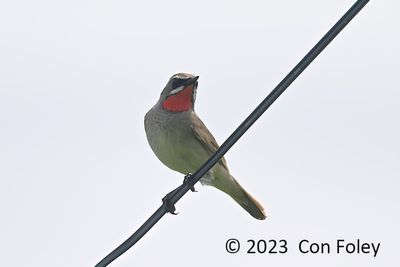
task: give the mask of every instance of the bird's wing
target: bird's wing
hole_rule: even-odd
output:
[[[209,152],[210,156],[219,148],[219,146],[217,142],[213,136],[204,124],[196,114],[197,113],[193,112],[191,114],[191,123],[192,121],[191,127],[193,132],[195,136],[200,142],[207,151]],[[223,156],[219,162],[227,171],[228,169],[227,164],[225,158],[224,159]]]

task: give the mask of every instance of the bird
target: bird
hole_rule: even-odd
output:
[[[196,93],[198,85],[198,77],[188,73],[177,73],[171,77],[162,91],[156,104],[145,114],[144,123],[147,140],[152,150],[161,162],[171,169],[185,175],[192,173],[198,169],[219,147],[217,141],[202,121],[195,112]],[[253,217],[263,221],[266,217],[264,209],[261,204],[242,187],[230,173],[225,159],[223,156],[200,180],[201,184],[215,187],[227,194],[232,198]]]

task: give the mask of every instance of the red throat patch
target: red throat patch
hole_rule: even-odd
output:
[[[176,94],[167,97],[167,99],[162,103],[163,108],[169,111],[174,112],[180,112],[187,111],[193,107],[193,85],[186,86],[183,90]]]

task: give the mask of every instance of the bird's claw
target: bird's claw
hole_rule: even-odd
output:
[[[165,211],[170,213],[174,215],[176,215],[179,213],[175,212],[176,210],[175,206],[170,202],[170,200],[172,196],[175,192],[175,190],[169,193],[163,198],[162,199],[163,204],[164,208]]]

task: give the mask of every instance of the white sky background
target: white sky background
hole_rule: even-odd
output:
[[[134,232],[159,206],[164,195],[182,182],[183,177],[161,164],[148,146],[143,127],[143,115],[152,107],[170,76],[181,71],[200,75],[196,111],[221,144],[224,140],[355,1],[345,0],[323,1],[65,1],[3,1],[0,6],[0,262],[7,267],[31,266],[92,266]],[[197,185],[198,193],[189,193],[177,204],[178,216],[167,215],[134,247],[112,264],[112,266],[294,266],[393,266],[398,263],[399,239],[400,92],[399,65],[399,1],[371,1],[351,23],[226,155],[232,173],[266,208],[269,218],[264,221],[256,221],[224,194],[216,190]],[[330,242],[342,238],[348,241],[382,242],[377,258],[370,255],[302,255],[297,250],[297,244],[303,238],[318,242]],[[290,253],[283,255],[247,255],[244,250],[234,256],[225,252],[225,241],[233,236],[241,240],[243,248],[247,248],[246,239],[287,239]]]

